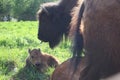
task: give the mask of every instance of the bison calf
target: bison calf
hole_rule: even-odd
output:
[[[40,72],[44,72],[48,67],[57,67],[59,64],[58,60],[54,57],[48,54],[44,54],[39,50],[41,49],[35,49],[31,50],[29,49],[28,51],[29,55],[26,60],[26,66],[29,66],[31,64],[35,66]]]

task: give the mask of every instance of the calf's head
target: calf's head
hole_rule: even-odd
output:
[[[46,61],[45,61],[43,56],[40,50],[41,49],[35,49],[31,50],[29,49],[28,51],[30,56],[29,59],[30,57],[30,62],[37,68],[41,68],[42,70],[43,67],[47,67]]]

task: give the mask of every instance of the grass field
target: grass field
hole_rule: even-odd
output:
[[[70,57],[71,57],[70,50],[70,43],[69,41],[65,42],[66,41],[61,42],[59,46],[54,49],[53,50],[49,48],[48,43],[40,43],[40,42],[37,38],[38,27],[38,23],[36,22],[32,22],[26,21],[28,22],[0,22],[0,80],[47,80],[48,76],[52,73],[54,69],[48,69],[48,71],[44,73],[40,73],[32,66],[28,68],[24,67],[25,66],[25,62],[26,58],[28,55],[28,48],[32,49],[35,48],[40,48],[42,52],[46,52],[52,55],[53,55],[58,58],[61,63]]]

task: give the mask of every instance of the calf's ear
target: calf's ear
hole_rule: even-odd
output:
[[[28,53],[31,53],[31,51],[32,50],[28,49]]]
[[[38,51],[41,53],[41,51],[39,47]]]

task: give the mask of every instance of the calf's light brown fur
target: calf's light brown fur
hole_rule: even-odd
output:
[[[44,53],[41,52],[40,49],[35,49],[31,50],[29,49],[28,51],[29,55],[27,59],[26,60],[26,64],[28,67],[30,63],[31,64],[35,66],[40,72],[44,72],[48,67],[57,67],[59,64],[58,60],[54,57],[51,55]]]

